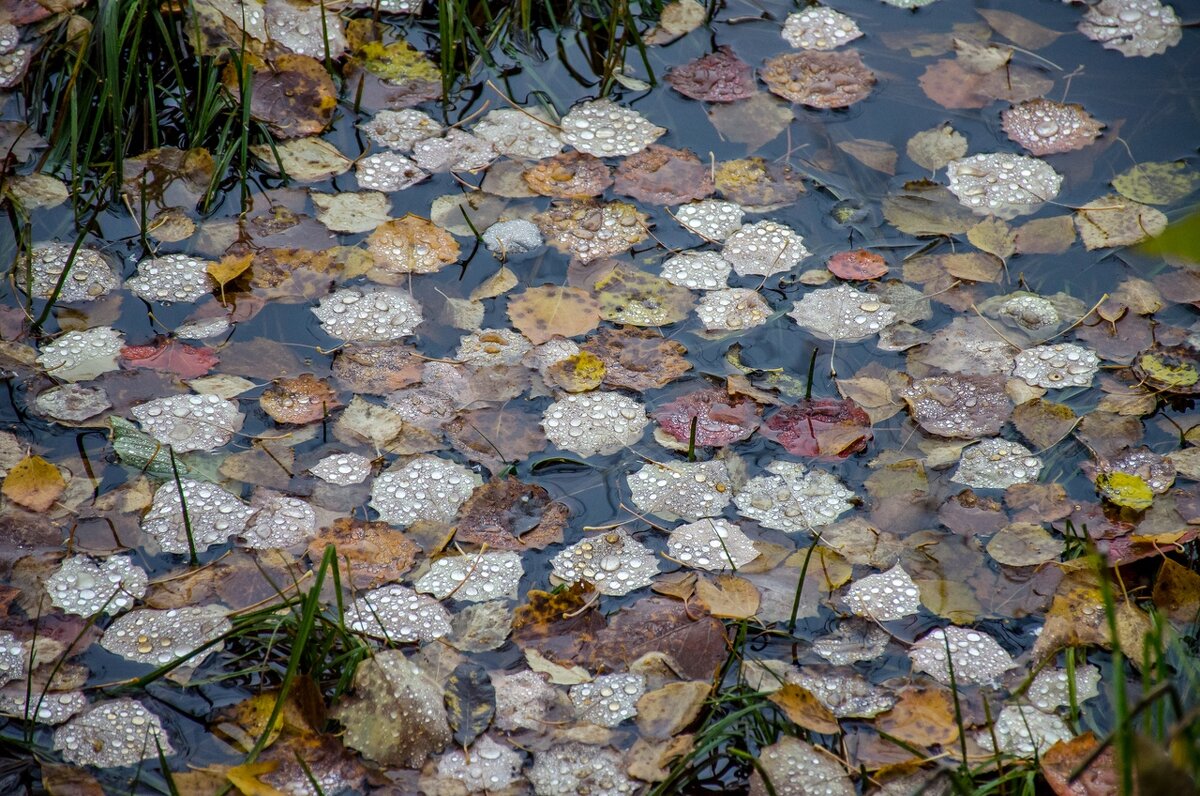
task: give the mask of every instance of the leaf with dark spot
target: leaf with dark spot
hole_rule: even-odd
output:
[[[454,739],[461,747],[467,747],[489,726],[495,714],[495,690],[487,672],[480,664],[464,663],[456,667],[448,678],[445,697],[448,718]]]

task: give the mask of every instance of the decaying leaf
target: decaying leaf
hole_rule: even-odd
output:
[[[525,289],[522,293],[511,296],[508,301],[508,313],[513,325],[536,345],[544,343],[556,336],[571,337],[584,334],[595,328],[600,322],[600,303],[583,289],[548,285]]]
[[[666,76],[666,81],[677,91],[693,99],[712,102],[732,102],[745,99],[756,93],[752,68],[743,61],[727,46],[721,46],[714,52],[682,65],[672,68]]]
[[[858,52],[852,49],[834,52],[808,51],[782,54],[766,60],[761,76],[772,92],[790,101],[818,108],[840,108],[849,106],[866,98],[870,93],[875,82],[875,74],[864,65]]]

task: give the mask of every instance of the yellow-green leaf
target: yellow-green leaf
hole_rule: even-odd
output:
[[[1114,178],[1111,185],[1120,193],[1130,199],[1143,204],[1170,204],[1187,196],[1200,187],[1200,173],[1193,169],[1183,162],[1149,162],[1136,165]]]
[[[1111,502],[1117,505],[1137,510],[1143,510],[1148,508],[1153,504],[1154,493],[1148,484],[1139,476],[1118,471],[1098,475],[1096,479],[1096,488],[1099,494]]]

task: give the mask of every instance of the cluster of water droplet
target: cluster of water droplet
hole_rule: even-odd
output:
[[[598,536],[587,538],[559,552],[552,559],[553,574],[566,583],[586,581],[594,585],[601,594],[620,596],[649,585],[658,570],[657,562],[649,549],[629,536],[622,528]]]
[[[411,296],[400,290],[384,288],[347,287],[336,291],[323,299],[313,311],[327,334],[346,341],[367,342],[387,342],[412,334],[423,318],[420,306]]]
[[[24,642],[19,641],[13,633],[6,631],[0,631],[0,685],[15,680],[24,678],[26,674],[29,655],[28,645]]]
[[[856,51],[829,52],[805,50],[800,52],[783,53],[767,60],[760,74],[771,92],[790,101],[817,108],[840,108],[847,107],[866,98],[875,82],[875,75],[863,62]]]
[[[709,292],[702,296],[696,308],[696,314],[708,331],[738,331],[763,325],[772,313],[771,307],[761,295],[754,290],[742,288],[728,288]]]
[[[133,765],[144,759],[174,755],[174,750],[159,718],[136,700],[123,698],[96,704],[55,731],[53,739],[54,750],[61,752],[65,761],[79,765],[103,768],[115,768]]]
[[[646,680],[642,674],[619,673],[599,676],[593,682],[574,685],[569,690],[570,698],[575,707],[577,719],[605,727],[614,727],[637,714],[636,703],[645,692]]]
[[[579,151],[599,157],[632,155],[640,151],[665,133],[664,129],[653,124],[635,111],[621,107],[606,98],[577,104],[561,121],[561,140]]]
[[[38,395],[35,402],[38,412],[53,419],[69,422],[81,422],[97,415],[112,407],[107,392],[102,388],[87,387],[75,384],[67,384],[47,390]]]
[[[701,237],[713,241],[722,241],[742,226],[745,212],[741,205],[733,202],[711,199],[707,199],[679,206],[674,213],[676,220],[686,229]]]
[[[616,392],[595,391],[587,393],[567,395],[551,404],[544,412],[542,425],[548,439],[557,446],[584,456],[611,454],[639,440],[649,420],[642,405],[634,399]]]
[[[959,464],[951,480],[974,488],[1006,489],[1014,484],[1035,482],[1042,467],[1042,461],[1027,448],[1017,443],[997,438],[986,439],[964,451]]]
[[[612,202],[597,206],[586,202],[571,201],[556,205],[534,217],[541,231],[561,250],[574,255],[584,262],[622,253],[646,237],[646,229],[642,215],[631,205],[621,202]]]
[[[776,796],[854,796],[857,792],[841,765],[835,758],[819,753],[812,745],[793,737],[786,736],[760,751],[759,760],[763,770],[772,783]],[[768,792],[761,784],[763,776],[756,771],[751,780],[751,793],[757,796]]]
[[[68,614],[91,616],[101,611],[113,615],[131,606],[146,593],[148,582],[148,575],[127,556],[111,556],[98,563],[83,554],[65,558],[57,570],[43,583],[52,603]]]
[[[416,591],[432,594],[441,601],[449,597],[466,602],[477,602],[505,598],[515,599],[519,582],[524,573],[520,555],[514,552],[508,551],[439,558],[433,563],[429,571],[415,583]]]
[[[634,793],[641,787],[624,773],[625,765],[621,755],[610,747],[598,747],[576,742],[557,745],[535,755],[535,762],[526,774],[538,796],[578,796],[583,793],[592,796],[621,796]]]
[[[896,315],[891,306],[868,294],[845,285],[830,288],[813,290],[801,298],[788,313],[799,325],[819,338],[834,341],[857,342],[871,337],[895,321]]]
[[[177,453],[199,450],[210,451],[227,444],[242,426],[244,415],[238,411],[237,403],[212,394],[197,395],[191,394],[170,396],[151,400],[131,408],[130,412],[139,422],[143,430],[165,446],[169,446]]]
[[[920,593],[912,578],[898,564],[890,570],[864,577],[851,585],[844,601],[853,613],[880,621],[891,621],[916,614],[920,608]]]
[[[496,329],[482,329],[463,336],[454,358],[473,364],[487,366],[500,365],[518,365],[526,353],[532,348],[532,344],[522,335],[510,329],[500,328]]]
[[[935,435],[970,439],[998,433],[1012,412],[1012,404],[1004,390],[1004,378],[997,376],[936,376],[918,380],[899,393],[907,401],[914,419],[923,429]]]
[[[832,50],[862,36],[862,32],[852,18],[830,8],[819,6],[790,14],[785,21],[781,34],[791,47],[810,50]]]
[[[1181,24],[1172,7],[1163,5],[1159,0],[1102,0],[1089,8],[1077,28],[1090,39],[1100,42],[1103,47],[1116,50],[1127,56],[1138,56],[1147,57],[1165,52],[1167,48],[1178,44],[1182,37]]]
[[[1017,705],[1007,705],[1001,711],[991,729],[978,732],[975,737],[981,747],[991,752],[1002,752],[1021,758],[1029,758],[1043,754],[1056,743],[1069,741],[1075,736],[1060,717],[1042,712],[1029,706]]]
[[[1023,329],[1035,332],[1046,331],[1057,327],[1061,322],[1061,317],[1053,303],[1043,297],[1030,295],[1019,295],[1008,299],[999,306],[997,314],[1003,320]]]
[[[1041,205],[1057,196],[1063,177],[1046,163],[1036,158],[1007,153],[976,154],[952,161],[947,166],[949,189],[963,205],[978,215],[993,215],[1002,219],[1010,219],[1036,211]]]
[[[400,526],[407,526],[419,520],[450,523],[462,504],[482,481],[479,475],[459,464],[431,455],[420,455],[399,466],[395,465],[379,475],[372,486],[371,505],[378,513],[381,520]]]
[[[185,658],[182,666],[189,667],[197,665],[208,655],[220,649],[220,644],[198,652],[194,651],[229,631],[233,626],[219,606],[208,605],[204,606],[187,606],[168,610],[138,609],[116,619],[104,633],[100,643],[106,650],[130,660],[155,666],[161,666]]]
[[[424,180],[429,175],[410,159],[400,154],[392,152],[383,152],[363,158],[357,162],[355,171],[358,184],[361,188],[385,192],[402,191]]]
[[[490,111],[472,128],[475,135],[491,143],[496,151],[511,158],[526,160],[538,160],[554,156],[562,150],[562,142],[551,127],[539,120],[542,112],[538,109],[522,110],[504,108]]]
[[[470,794],[502,791],[516,781],[522,765],[522,758],[516,751],[505,745],[496,742],[489,735],[483,735],[476,741],[468,752],[461,749],[450,750],[439,759],[437,769],[439,777],[459,780]]]
[[[110,327],[105,326],[79,331],[71,331],[42,346],[37,361],[52,377],[68,381],[84,381],[117,369],[117,357],[124,343],[122,334]]]
[[[812,648],[814,652],[833,664],[841,666],[849,665],[859,661],[876,659],[881,655],[891,639],[889,634],[875,623],[862,619],[853,618],[840,622],[830,633],[815,640]]]
[[[808,668],[788,672],[786,680],[808,690],[838,718],[870,718],[892,708],[897,700],[893,691],[872,683],[852,669],[836,669],[828,667]]]
[[[727,238],[721,254],[739,275],[758,275],[767,276],[789,270],[810,254],[799,235],[785,225],[769,220],[765,220],[743,226]]]
[[[512,219],[491,224],[483,233],[482,240],[487,249],[502,260],[511,255],[523,254],[539,248],[545,243],[540,231],[534,223],[524,219]]]
[[[1157,494],[1165,494],[1173,484],[1177,473],[1175,465],[1168,459],[1145,447],[1121,452],[1101,465],[1102,472],[1122,472],[1140,477]]]
[[[44,694],[38,689],[28,690],[23,683],[0,690],[0,715],[19,717],[39,723],[52,726],[61,724],[87,707],[87,698],[82,691],[51,691]]]
[[[731,264],[715,251],[704,251],[700,252],[684,252],[669,259],[662,264],[661,277],[674,284],[696,290],[716,290],[726,287],[728,278],[732,268]]]
[[[687,566],[717,572],[740,568],[759,556],[759,552],[739,527],[722,518],[708,518],[680,526],[672,530],[668,538],[668,555]]]
[[[31,254],[30,268],[32,273],[32,285],[23,285],[33,297],[47,299],[54,294],[64,270],[69,269],[56,298],[60,302],[76,302],[91,301],[108,293],[118,286],[118,278],[112,267],[97,250],[84,246],[79,247],[72,260],[72,245],[52,243],[34,249]],[[25,270],[24,267],[17,269],[17,280],[24,280]]]
[[[317,520],[315,510],[304,500],[277,493],[260,490],[255,497],[257,511],[241,535],[246,547],[253,549],[287,548],[305,541],[315,535],[317,528]],[[266,499],[261,499],[265,493]]]
[[[1020,378],[1031,385],[1055,389],[1090,386],[1099,366],[1099,359],[1095,353],[1083,347],[1067,342],[1030,348],[1016,355],[1013,376]]]
[[[669,519],[682,518],[690,520],[719,515],[733,496],[726,464],[718,459],[705,462],[678,462],[667,465],[649,463],[627,478],[632,499],[638,509]]]
[[[213,484],[182,477],[178,482],[168,481],[156,490],[151,507],[142,520],[142,531],[156,539],[163,552],[174,553],[186,553],[190,552],[189,537],[197,552],[201,552],[243,531],[253,511],[235,495]],[[186,522],[180,500],[181,490],[187,509]]]
[[[1041,98],[1020,103],[1002,113],[1002,127],[1010,139],[1020,144],[1037,156],[1069,151],[1089,145],[1100,133],[1102,126],[1078,105],[1061,103]]]
[[[431,641],[448,634],[452,631],[449,613],[436,600],[400,585],[392,584],[371,591],[358,598],[346,609],[346,625],[353,631],[395,642],[407,643],[421,641]]]
[[[410,108],[398,110],[380,110],[369,120],[359,125],[360,129],[374,142],[390,149],[400,151],[409,151],[418,141],[440,135],[443,127],[426,113]]]
[[[364,456],[352,453],[327,455],[309,470],[312,474],[331,484],[342,486],[361,483],[371,474],[371,460]]]
[[[755,520],[765,527],[793,533],[829,524],[853,507],[854,493],[833,475],[821,470],[807,470],[803,464],[796,462],[775,461],[765,467],[771,475],[759,475],[748,482],[736,493],[735,500],[740,516]]]
[[[208,272],[209,262],[189,255],[181,254],[169,254],[140,261],[136,275],[126,282],[126,286],[140,297],[148,301],[165,302],[193,302],[212,291],[215,283]]]
[[[953,666],[953,680],[959,684],[992,684],[1002,674],[1015,666],[1014,660],[990,635],[967,628],[948,627],[944,629],[935,629],[923,637],[910,648],[909,655],[915,669],[925,672],[945,685],[952,685],[952,680],[947,655],[949,649]]]

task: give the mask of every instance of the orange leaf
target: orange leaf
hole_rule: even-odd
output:
[[[836,719],[830,710],[817,700],[809,690],[793,683],[786,683],[782,688],[769,696],[770,701],[779,706],[791,721],[804,728],[822,734],[837,734],[840,728]]]

